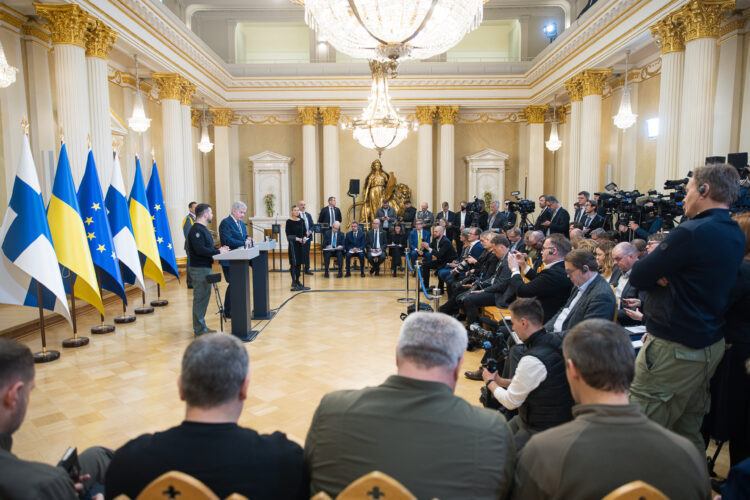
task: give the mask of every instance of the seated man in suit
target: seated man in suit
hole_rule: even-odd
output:
[[[503,233],[506,223],[505,216],[499,210],[499,201],[492,201],[490,204],[490,210],[488,224],[488,230],[497,233]]]
[[[467,327],[479,320],[479,308],[486,306],[494,306],[503,307],[507,305],[502,302],[503,295],[510,281],[510,271],[507,264],[507,255],[510,244],[507,238],[500,234],[494,236],[491,241],[493,250],[498,260],[494,273],[489,277],[476,283],[470,290],[459,295],[456,301],[465,313]]]
[[[531,267],[536,270],[543,264],[543,257],[542,253],[545,237],[542,231],[527,231],[524,236],[525,245],[528,257],[532,263]]]
[[[638,251],[631,243],[623,242],[615,246],[612,252],[613,261],[619,272],[618,281],[613,284],[618,304],[617,322],[624,326],[630,326],[641,325],[643,317],[642,309],[647,295],[645,291],[640,291],[631,284],[629,278],[633,266],[638,260]]]
[[[549,219],[541,223],[545,236],[549,236],[551,234],[562,234],[568,238],[568,235],[570,219],[569,214],[560,204],[557,198],[552,195],[546,195],[547,203],[551,214]]]
[[[342,220],[342,215],[340,209],[336,205],[336,198],[332,196],[328,198],[328,205],[322,208],[316,223],[329,228],[333,226],[333,223],[337,221],[340,223]]]
[[[350,264],[352,256],[359,259],[361,273],[361,277],[364,277],[364,250],[366,243],[364,232],[360,230],[358,222],[354,221],[351,224],[351,231],[345,236],[346,262],[346,277],[351,277]]]
[[[586,320],[574,327],[565,338],[562,345],[567,379],[576,405],[573,410],[574,420],[535,435],[529,440],[519,457],[516,470],[513,498],[520,500],[544,500],[554,498],[599,499],[621,486],[636,480],[642,480],[672,499],[701,500],[712,497],[705,459],[688,440],[668,430],[645,416],[638,404],[629,403],[628,391],[634,376],[634,355],[630,339],[620,326],[605,320]]]
[[[165,431],[142,435],[130,441],[116,451],[106,474],[106,490],[108,498],[115,498],[122,493],[133,499],[153,480],[166,472],[174,470],[186,473],[201,481],[219,497],[223,499],[235,492],[252,499],[306,499],[309,485],[301,447],[279,432],[260,435],[253,429],[237,426],[248,393],[249,379],[249,362],[247,350],[239,340],[230,335],[218,333],[202,335],[189,344],[183,356],[178,384],[179,397],[186,403],[185,417],[181,424]]]
[[[408,316],[402,324],[396,354],[397,375],[393,375],[380,385],[359,390],[337,391],[323,397],[313,417],[304,448],[311,479],[311,495],[323,491],[335,498],[350,482],[376,469],[400,481],[416,498],[506,498],[511,488],[515,449],[508,425],[498,412],[476,407],[453,394],[467,343],[466,331],[458,321],[440,313],[416,312]]]
[[[370,265],[370,269],[369,273],[378,276],[381,264],[386,260],[386,255],[385,248],[388,244],[386,232],[380,229],[380,220],[376,218],[372,222],[372,229],[367,232],[365,250],[367,259]]]
[[[324,277],[329,277],[329,265],[331,257],[335,256],[338,268],[338,272],[337,277],[341,279],[343,270],[343,256],[345,252],[345,235],[340,232],[340,222],[335,220],[330,229],[324,234],[323,243],[324,267],[325,270]]]
[[[517,252],[525,253],[526,249],[525,243],[520,229],[513,227],[506,230],[505,233],[511,245],[509,249],[511,253]]]
[[[603,227],[604,223],[603,217],[597,213],[597,202],[594,200],[589,200],[584,207],[585,213],[582,217],[581,223],[584,236],[588,237],[591,232],[599,228]]]
[[[571,243],[575,241],[585,239],[585,236],[583,230],[577,227],[571,227],[569,234]]]
[[[442,269],[439,269],[437,273],[441,290],[443,289],[443,283],[448,283],[449,289],[451,283],[455,280],[464,278],[467,272],[472,269],[482,254],[484,249],[480,238],[481,232],[478,227],[471,227],[463,230],[462,238],[464,239],[465,243],[462,254]]]
[[[243,247],[246,243],[251,244],[253,239],[248,235],[243,221],[247,208],[246,204],[240,201],[233,202],[231,214],[222,220],[219,226],[219,233],[221,245],[226,246],[231,250]],[[225,279],[228,284],[225,292],[224,303],[224,317],[230,320],[231,316],[230,287],[231,289],[230,276],[230,267],[228,261],[221,261],[222,271]],[[253,261],[250,261],[251,266]]]
[[[433,239],[431,245],[432,251],[431,253],[433,258],[429,261],[422,264],[420,271],[425,288],[429,290],[430,278],[430,271],[434,269],[438,270],[443,268],[449,264],[454,258],[456,254],[453,246],[451,242],[445,235],[445,229],[441,226],[435,226],[433,229]]]
[[[409,233],[409,258],[413,266],[418,257],[423,257],[423,262],[428,262],[432,258],[430,254],[430,232],[423,228],[423,224],[421,220],[417,218],[416,223],[416,228]]]
[[[397,221],[397,215],[395,210],[390,205],[388,199],[384,199],[381,207],[378,208],[375,215],[375,219],[379,220],[381,229],[387,233],[393,232],[393,227]]]

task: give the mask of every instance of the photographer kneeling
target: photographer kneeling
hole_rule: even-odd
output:
[[[514,330],[527,349],[519,362],[512,379],[506,379],[484,368],[482,374],[487,386],[497,401],[510,410],[519,409],[518,415],[512,418],[509,423],[515,439],[516,448],[520,450],[534,434],[572,420],[571,410],[573,401],[565,374],[565,366],[559,337],[546,332],[543,327],[543,310],[540,303],[534,299],[518,299],[510,305],[510,312]]]

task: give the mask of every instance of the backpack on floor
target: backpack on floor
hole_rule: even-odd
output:
[[[401,312],[400,319],[403,320],[410,314],[414,313],[416,308],[414,304],[408,306],[406,314]],[[434,312],[434,309],[430,305],[426,303],[420,302],[419,307],[419,311]]]

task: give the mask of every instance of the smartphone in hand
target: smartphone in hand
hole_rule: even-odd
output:
[[[63,468],[74,482],[78,482],[80,477],[80,466],[77,453],[77,448],[68,447],[66,451],[57,466]]]

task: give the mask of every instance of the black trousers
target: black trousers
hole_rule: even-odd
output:
[[[336,261],[338,268],[340,274],[343,268],[343,255],[346,251],[342,249],[340,250],[332,250],[325,251],[323,252],[324,258],[324,269],[327,274],[329,270],[329,265],[331,257],[335,255]]]
[[[430,261],[422,264],[420,268],[420,273],[421,273],[425,288],[429,290],[430,280],[430,271],[440,269],[445,265],[434,259]]]
[[[479,308],[487,306],[495,306],[495,294],[484,292],[475,294],[469,293],[463,294],[459,297],[457,302],[463,309],[466,316],[466,324],[469,325],[478,321],[479,317]]]
[[[230,288],[231,287],[230,278],[230,266],[221,266],[224,278],[228,285],[225,291],[224,302],[224,311],[225,317],[230,318],[231,316]]]
[[[364,256],[363,252],[357,253],[359,254],[354,254],[347,252],[346,257],[346,270],[348,274],[350,271],[350,262],[352,257],[358,259],[360,264],[361,273],[364,274]]]
[[[310,263],[310,252],[312,237],[302,246],[302,264],[306,272],[309,271]]]
[[[392,266],[395,273],[395,269],[402,266],[403,249],[401,247],[395,246],[388,248],[388,252],[392,259]]]
[[[385,253],[381,253],[380,255],[374,257],[368,253],[367,258],[370,265],[374,272],[379,273],[380,265],[386,260]]]

